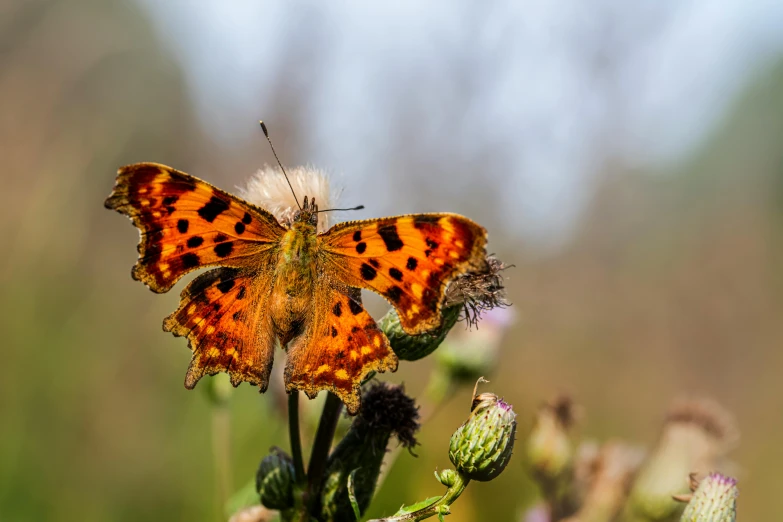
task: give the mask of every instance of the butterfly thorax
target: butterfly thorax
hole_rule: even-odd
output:
[[[316,255],[317,239],[316,228],[308,222],[295,221],[283,236],[280,245],[280,252],[275,272],[271,301],[271,312],[278,336],[284,341],[296,334],[307,312],[311,308],[316,272]]]

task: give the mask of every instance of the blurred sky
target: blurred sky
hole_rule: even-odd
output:
[[[224,146],[258,138],[247,125],[264,116],[279,60],[313,52],[318,56],[289,80],[292,88],[315,81],[306,112],[311,138],[308,161],[345,176],[343,184],[373,184],[379,174],[369,153],[376,152],[401,106],[389,98],[414,99],[421,117],[410,131],[421,146],[438,146],[453,156],[456,149],[468,159],[500,153],[503,160],[475,173],[504,187],[498,212],[520,214],[508,224],[529,239],[558,244],[567,237],[589,197],[600,158],[621,156],[626,167],[667,166],[698,146],[723,115],[726,106],[755,70],[765,65],[783,49],[783,3],[771,1],[711,0],[622,2],[610,0],[498,2],[476,6],[469,3],[404,1],[385,4],[356,2],[206,1],[193,10],[185,0],[162,2],[141,0],[153,17],[161,36],[173,49],[185,69],[191,93],[205,128]],[[455,96],[469,100],[459,118],[440,112],[453,110]],[[376,211],[395,212],[382,201],[374,202]]]

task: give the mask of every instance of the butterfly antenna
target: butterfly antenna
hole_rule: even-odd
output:
[[[358,206],[350,208],[337,208],[320,210],[316,211],[319,213],[333,211],[347,211],[360,210],[365,208],[364,205],[358,205]]]
[[[272,144],[266,125],[263,121],[259,121],[260,125],[269,144],[274,156],[284,175],[288,183],[296,202],[299,209],[301,210],[302,208],[298,201],[296,194],[282,164],[279,159]]]

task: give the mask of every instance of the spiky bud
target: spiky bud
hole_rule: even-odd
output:
[[[732,417],[725,409],[713,401],[705,399],[687,399],[677,401],[669,412],[657,446],[640,470],[629,497],[624,518],[630,521],[667,521],[681,515],[683,507],[672,498],[688,491],[686,478],[692,473],[707,473],[720,467],[727,451],[735,444],[738,436]]]
[[[549,482],[557,481],[572,469],[574,462],[575,450],[570,431],[574,422],[573,404],[569,396],[562,395],[541,406],[535,419],[534,426],[527,443],[528,458],[535,477],[539,480]]]
[[[448,487],[452,486],[456,483],[457,479],[457,472],[452,469],[446,469],[438,473],[436,470],[435,474],[436,478],[444,485]]]
[[[481,314],[494,308],[507,306],[501,272],[508,267],[493,256],[488,256],[482,269],[460,275],[448,286],[442,305],[442,319],[440,328],[418,335],[408,335],[401,327],[398,314],[392,309],[380,319],[379,324],[389,340],[393,350],[399,359],[413,361],[427,356],[438,348],[452,328],[461,317],[472,325],[476,325]]]
[[[471,413],[467,421],[455,431],[450,440],[449,455],[451,461],[460,473],[472,480],[485,481],[492,480],[501,473],[510,460],[513,448],[516,428],[516,415],[510,405],[492,393],[483,393],[474,397]]]
[[[294,503],[293,491],[295,480],[294,466],[291,457],[278,448],[273,447],[268,455],[262,459],[256,477],[256,488],[262,504],[269,509],[282,510],[293,507]]]
[[[402,386],[377,383],[368,388],[362,395],[362,407],[345,436],[329,456],[321,498],[323,519],[329,521],[354,520],[354,514],[348,493],[348,477],[353,473],[353,490],[360,513],[364,513],[371,501],[389,440],[393,434],[404,447],[411,448],[416,444],[415,434],[418,429],[418,409],[413,400],[405,394]]]
[[[414,361],[426,357],[439,347],[452,327],[456,324],[462,309],[461,304],[443,309],[441,326],[434,330],[418,335],[409,335],[403,330],[397,313],[393,308],[382,317],[377,324],[386,335],[395,354],[402,360]]]
[[[737,483],[735,479],[716,473],[712,473],[705,479],[701,481],[696,489],[681,518],[681,522],[736,522],[736,499],[738,495]]]

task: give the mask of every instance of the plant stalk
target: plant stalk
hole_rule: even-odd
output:
[[[379,519],[375,519],[369,522],[417,522],[437,515],[441,516],[449,513],[449,507],[464,491],[470,481],[470,479],[457,472],[457,477],[454,484],[437,500],[423,508],[413,512]]]
[[[327,392],[327,396],[316,433],[308,466],[307,487],[305,495],[305,504],[311,513],[316,509],[318,503],[329,453],[342,409],[343,404],[339,398],[331,392]]]
[[[306,478],[303,460],[302,448],[299,417],[299,391],[296,390],[288,394],[288,414],[289,434],[292,459],[293,459],[295,475],[297,484],[304,485]]]
[[[215,474],[218,509],[218,519],[223,520],[223,511],[232,491],[231,476],[231,421],[229,408],[224,404],[212,404],[212,450],[214,461]]]

